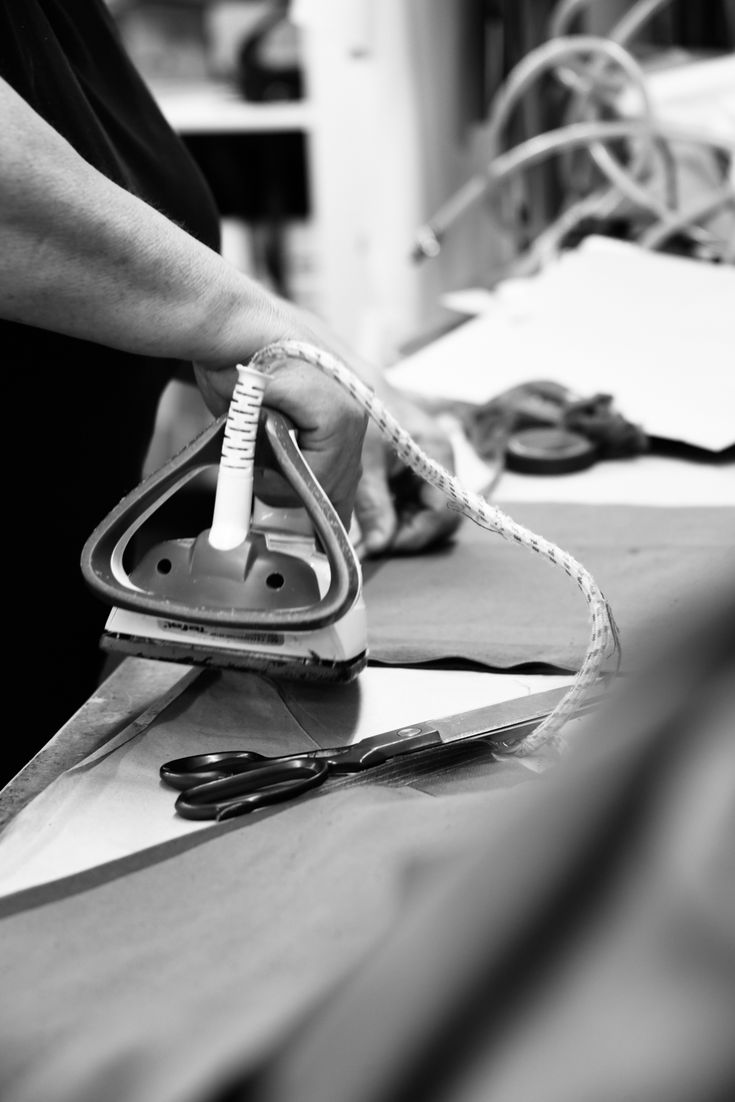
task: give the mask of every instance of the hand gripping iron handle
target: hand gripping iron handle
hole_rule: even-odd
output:
[[[264,406],[260,412],[259,428],[265,447],[260,448],[257,459],[267,458],[291,486],[309,516],[330,566],[330,581],[326,593],[311,605],[295,608],[260,610],[195,606],[178,600],[162,600],[160,594],[145,591],[133,583],[124,564],[124,553],[134,535],[166,500],[195,476],[218,462],[227,415],[222,415],[159,470],[151,474],[119,502],[90,535],[82,550],[81,569],[88,586],[106,603],[150,615],[224,629],[317,630],[340,620],[353,606],[362,588],[360,565],[348,535],[331,502],[314,475],[292,437],[293,425],[285,416]]]

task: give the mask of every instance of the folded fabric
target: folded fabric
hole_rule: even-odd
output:
[[[371,662],[393,665],[429,665],[567,673],[578,669],[588,644],[588,611],[584,598],[564,572],[545,559],[466,520],[453,545],[429,555],[390,558],[368,569],[365,589]],[[682,599],[735,573],[735,508],[521,503],[503,506],[503,511],[519,523],[557,544],[576,558],[591,573],[609,601],[621,635],[624,666],[634,668],[650,646],[681,628],[679,612]]]

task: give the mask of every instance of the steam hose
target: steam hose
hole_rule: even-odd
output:
[[[218,550],[229,550],[239,546],[248,534],[250,526],[254,475],[254,459],[260,409],[267,380],[263,374],[250,366],[237,364],[238,375],[233,392],[226,421],[216,489],[213,517],[208,539],[211,546]]]
[[[363,407],[400,460],[420,477],[445,494],[453,507],[474,522],[508,541],[544,557],[567,574],[580,590],[588,605],[591,623],[590,635],[585,656],[567,692],[556,707],[537,728],[517,744],[512,752],[523,755],[534,752],[547,743],[561,745],[560,730],[605,675],[604,666],[607,660],[620,654],[617,630],[608,601],[586,568],[563,549],[519,524],[479,495],[466,489],[459,480],[426,454],[379,400],[371,389],[331,353],[313,345],[293,340],[286,340],[268,345],[258,351],[249,363],[249,367],[266,373],[288,360],[297,359],[312,365],[343,387],[359,405]]]

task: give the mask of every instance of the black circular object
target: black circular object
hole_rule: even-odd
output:
[[[516,431],[510,436],[507,444],[505,461],[508,469],[520,473],[547,474],[560,474],[583,470],[594,464],[598,454],[596,446],[587,438],[578,433],[555,427],[540,427]]]

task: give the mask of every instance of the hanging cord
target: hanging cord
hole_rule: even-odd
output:
[[[453,194],[417,232],[412,257],[416,261],[438,257],[446,232],[473,206],[499,187],[507,177],[552,155],[583,146],[611,186],[595,195],[587,196],[569,208],[517,262],[519,271],[533,271],[558,248],[560,237],[589,216],[610,216],[625,202],[654,216],[663,225],[674,224],[677,218],[676,181],[671,143],[694,144],[732,155],[735,143],[662,122],[655,118],[644,71],[624,45],[666,0],[644,0],[616,25],[609,38],[582,35],[554,38],[586,0],[574,0],[560,7],[559,18],[552,26],[552,37],[518,62],[494,97],[489,114],[489,126],[485,139],[491,154],[486,171],[473,176]],[[502,153],[502,134],[519,101],[539,78],[550,71],[585,101],[603,88],[605,72],[613,68],[634,87],[642,102],[640,119],[599,120],[592,117],[537,135]],[[662,159],[669,194],[663,201],[641,180],[656,154]],[[604,142],[627,140],[632,160],[625,167],[605,149]],[[703,245],[713,244],[712,235],[696,225],[690,232]],[[563,137],[566,132],[571,137],[568,146]],[[570,67],[573,61],[581,65],[579,69]]]
[[[605,36],[608,41],[627,47],[647,22],[660,10],[669,4],[672,0],[638,0],[615,24]],[[571,25],[582,8],[591,6],[591,0],[562,0],[552,12],[548,28],[550,40],[569,35]],[[577,70],[571,67],[561,67],[556,74],[558,79],[569,88],[586,92],[586,83]],[[603,63],[600,58],[593,62],[595,80],[602,76]]]
[[[662,163],[667,198],[662,202],[645,187],[630,187],[630,181],[620,181],[620,199],[627,198],[644,211],[654,214],[662,228],[677,223],[679,205],[676,163],[672,151],[665,140],[657,136],[654,141]],[[554,71],[557,79],[575,94],[577,107],[594,102],[596,85],[604,92],[607,65],[604,57],[596,56],[580,70],[574,67],[557,67]],[[608,41],[629,49],[631,41],[653,17],[670,4],[672,0],[637,0],[614,25],[606,36]],[[549,35],[551,39],[569,34],[570,25],[582,9],[590,6],[591,0],[562,0],[553,11],[549,23]],[[705,246],[718,244],[707,230],[690,222],[687,228],[692,239]],[[610,181],[615,182],[614,172],[620,171],[610,162],[608,172],[600,165]],[[650,123],[652,116],[651,102],[644,102],[644,115]],[[608,195],[602,193],[600,216],[604,217],[604,208],[609,206]],[[578,208],[580,216],[584,216],[585,206],[581,203]],[[641,70],[641,79],[645,80],[645,72]],[[672,235],[664,230],[664,237]],[[589,118],[589,110],[584,115]]]
[[[641,208],[657,216],[657,222],[639,242],[647,248],[649,234],[658,245],[685,228],[692,239],[705,248],[721,244],[705,227],[694,224],[729,203],[727,190],[715,193],[701,204],[686,211],[678,211],[676,171],[672,153],[665,140],[657,138],[657,148],[662,157],[668,196],[664,205],[643,188],[639,189],[638,201]],[[605,36],[612,43],[630,49],[631,42],[648,22],[670,4],[672,0],[636,0]],[[588,97],[596,84],[604,81],[607,66],[604,57],[593,57],[590,64],[580,70],[572,66],[560,67],[554,70],[558,80],[577,95],[578,101]],[[549,22],[549,37],[553,39],[570,34],[570,27],[583,9],[591,6],[594,0],[561,0],[552,12]],[[549,244],[553,247],[558,244],[559,234],[568,224],[577,224],[586,214],[584,202],[570,209],[569,217],[560,219],[557,227],[550,227]],[[601,217],[614,197],[614,191],[601,194]],[[722,246],[723,259],[728,263],[730,254],[726,246]],[[532,267],[535,257],[530,256],[524,267]],[[650,120],[651,106],[649,102],[646,114]],[[621,200],[626,194],[625,189],[621,189]],[[607,173],[609,179],[614,180],[612,173]],[[551,254],[546,246],[546,257]],[[627,197],[634,198],[631,192]]]
[[[641,140],[634,162],[627,171],[611,156],[593,130],[586,146],[605,175],[632,200],[639,201],[640,189],[636,177],[648,164],[653,146],[661,139],[654,131],[652,110],[642,71],[630,54],[618,45],[592,35],[552,40],[534,49],[517,63],[493,98],[489,113],[489,124],[485,137],[489,155],[488,173],[492,171],[496,160],[502,160],[502,136],[517,106],[530,89],[549,71],[555,72],[563,59],[586,57],[591,54],[616,66],[636,88],[641,99],[646,129],[637,131]],[[484,175],[480,174],[472,178],[449,199],[428,223],[418,231],[414,259],[437,256],[445,230],[472,204],[485,194]],[[528,140],[515,148],[524,149],[528,144]]]
[[[452,507],[477,524],[511,542],[543,556],[566,573],[578,586],[589,606],[591,629],[587,651],[568,691],[554,709],[531,734],[519,742],[512,752],[521,755],[531,754],[547,743],[561,747],[560,732],[567,720],[572,717],[588,694],[607,675],[603,668],[607,659],[616,657],[619,667],[620,649],[617,629],[607,600],[588,571],[568,553],[543,537],[523,527],[477,494],[465,489],[457,478],[426,454],[379,400],[371,389],[332,354],[313,345],[293,340],[286,340],[265,346],[250,359],[250,367],[266,372],[290,359],[296,359],[310,364],[339,383],[368,414],[401,461],[417,475],[448,496]]]
[[[587,35],[553,39],[535,48],[516,64],[495,96],[490,109],[490,124],[486,139],[491,159],[501,151],[501,136],[520,100],[549,70],[558,75],[560,61],[566,59],[584,60],[591,55],[593,60],[587,68],[601,80],[605,65],[612,66],[635,88],[641,102],[641,118],[651,129],[654,122],[653,109],[642,69],[629,52],[620,45],[605,38]],[[647,192],[637,183],[637,179],[648,167],[659,138],[651,131],[648,140],[641,143],[627,172],[601,143],[591,142],[587,150],[601,172],[633,202],[638,203]],[[578,98],[587,105],[580,121],[595,121],[591,98],[596,87],[593,78],[584,82],[585,95]]]
[[[210,545],[217,550],[230,550],[238,546],[247,536],[250,525],[253,491],[254,461],[259,415],[267,378],[248,365],[237,364],[238,377],[234,389],[226,421],[215,498],[213,517],[208,538]]]
[[[646,138],[653,132],[646,123],[636,120],[607,122],[575,123],[537,135],[499,155],[488,165],[486,171],[471,177],[417,233],[414,254],[415,259],[438,257],[441,247],[441,241],[451,226],[473,206],[478,203],[505,178],[554,154],[587,145],[591,142],[610,141],[626,138]],[[686,141],[731,153],[735,148],[735,141],[705,137],[673,123],[656,123],[654,132],[671,141]]]

